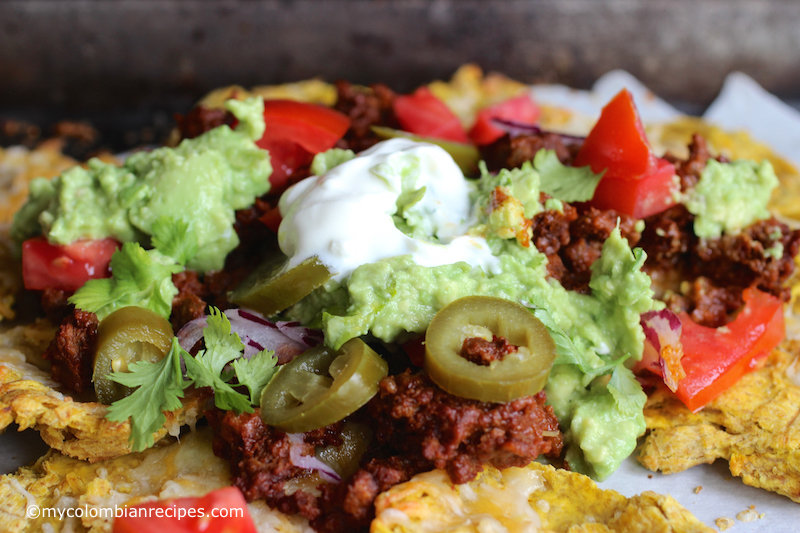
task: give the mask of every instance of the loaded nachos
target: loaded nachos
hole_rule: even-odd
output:
[[[480,78],[468,67],[447,84],[433,84],[404,96],[384,86],[300,85],[286,89],[330,107],[279,99],[235,87],[212,94],[178,122],[180,145],[135,154],[119,167],[93,160],[50,181],[36,180],[10,231],[21,254],[25,287],[41,292],[42,308],[59,331],[28,359],[50,370],[60,389],[37,389],[21,367],[8,366],[8,422],[39,426],[61,453],[94,463],[118,455],[134,462],[164,434],[205,414],[215,454],[229,462],[232,480],[249,499],[307,520],[315,530],[432,528],[426,508],[463,502],[455,524],[478,528],[488,511],[480,502],[500,499],[498,490],[525,498],[498,509],[517,509],[501,527],[561,530],[600,518],[600,510],[580,513],[578,522],[557,521],[541,487],[584,483],[578,475],[542,470],[532,461],[544,453],[556,465],[603,480],[613,474],[659,411],[653,399],[665,397],[680,409],[702,415],[756,373],[783,336],[783,315],[800,236],[766,209],[779,180],[769,159],[749,162],[714,152],[702,135],[691,138],[688,155],[657,154],[647,139],[630,92],[617,93],[585,137],[554,132],[576,118],[563,110],[536,106],[521,86],[500,77]],[[618,504],[635,510],[628,527],[645,524],[645,516],[668,517],[666,528],[703,528],[690,517],[670,522],[672,503],[652,497]],[[60,488],[50,457],[27,473],[29,482],[46,474]],[[618,507],[608,506],[603,522],[613,530],[625,530]],[[114,488],[129,505],[156,493]],[[14,477],[20,497],[38,496]],[[71,486],[76,500],[98,494]],[[791,457],[778,457],[784,471],[791,473]],[[104,465],[90,475],[106,479]]]

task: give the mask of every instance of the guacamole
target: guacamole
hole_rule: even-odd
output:
[[[703,238],[717,238],[724,234],[735,234],[758,220],[766,219],[771,216],[767,208],[772,192],[779,183],[772,166],[768,160],[758,163],[748,160],[739,160],[728,163],[721,163],[714,159],[709,159],[696,185],[688,190],[683,201],[689,211],[696,216],[694,223],[694,231],[697,236]]]
[[[233,99],[226,104],[239,121],[236,129],[220,126],[194,139],[187,139],[175,148],[164,148],[132,154],[121,167],[92,158],[86,168],[76,167],[51,180],[40,178],[31,183],[29,199],[14,219],[12,235],[18,243],[42,233],[52,244],[67,244],[82,239],[114,238],[122,242],[138,242],[149,246],[155,222],[165,218],[184,221],[197,238],[198,252],[186,266],[201,272],[222,268],[226,256],[239,242],[233,227],[235,210],[250,206],[256,198],[269,190],[269,176],[272,170],[268,153],[254,144],[264,133],[263,101],[257,98],[242,102]]]

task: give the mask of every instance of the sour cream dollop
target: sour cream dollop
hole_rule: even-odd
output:
[[[399,138],[382,142],[320,176],[313,176],[298,183],[284,193],[279,204],[283,219],[278,232],[280,249],[290,258],[290,268],[315,255],[332,271],[334,280],[341,281],[349,276],[358,266],[396,256],[410,254],[416,264],[431,267],[464,261],[487,272],[499,272],[499,262],[482,237],[465,235],[473,221],[469,184],[460,169],[447,152],[438,146]],[[422,197],[404,211],[407,220],[416,224],[419,231],[426,235],[422,238],[411,237],[396,227],[393,215],[398,214],[398,199],[412,191],[424,189]]]

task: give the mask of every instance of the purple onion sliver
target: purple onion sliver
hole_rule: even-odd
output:
[[[203,336],[203,328],[207,326],[207,321],[206,317],[200,317],[189,322],[180,329],[177,335],[181,347],[188,352],[192,349]]]
[[[247,320],[269,327],[275,327],[275,325],[271,322],[261,315],[253,311],[241,309],[235,309],[226,311],[226,315],[230,318],[232,314],[236,314],[243,319]]]
[[[302,446],[304,442],[304,438],[302,433],[287,433],[290,445],[290,461],[295,467],[313,470],[317,470],[322,478],[326,481],[333,483],[341,482],[341,478],[335,470],[325,463],[314,456],[310,456],[302,455]]]
[[[585,137],[567,134],[550,132],[543,130],[538,125],[527,124],[505,119],[496,118],[492,118],[490,123],[509,134],[512,138],[521,135],[540,135],[546,133],[556,135],[568,144],[585,141]]]

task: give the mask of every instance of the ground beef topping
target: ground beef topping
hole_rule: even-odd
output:
[[[654,279],[659,291],[673,310],[687,311],[700,324],[711,327],[718,327],[728,322],[731,313],[742,304],[742,290],[752,286],[788,301],[790,293],[786,283],[794,271],[794,257],[800,249],[800,231],[794,230],[773,218],[756,222],[736,235],[727,235],[714,239],[698,239],[692,231],[694,216],[680,205],[648,218],[639,244],[648,255],[644,270]]]
[[[368,403],[368,411],[377,422],[376,438],[382,445],[390,447],[400,454],[420,454],[435,467],[445,469],[454,483],[464,483],[475,478],[485,463],[500,468],[525,465],[542,454],[559,455],[563,444],[558,424],[551,407],[544,405],[544,394],[525,397],[503,404],[464,399],[444,392],[423,373],[413,374],[408,370],[401,374],[384,378],[380,384],[379,393]],[[553,432],[557,437],[545,437],[542,432]]]
[[[370,128],[374,126],[383,126],[398,129],[399,124],[393,110],[393,103],[396,95],[389,87],[383,84],[377,84],[371,85],[367,88],[353,85],[349,81],[336,81],[337,101],[334,108],[349,117],[351,121],[351,126],[336,146],[340,148],[350,149],[358,153],[376,144],[379,140]]]
[[[234,123],[235,117],[228,111],[224,109],[210,109],[199,105],[194,107],[185,115],[175,114],[174,118],[182,140],[195,138],[210,130],[222,125],[226,124],[230,126]]]
[[[701,135],[694,133],[689,148],[689,155],[687,159],[681,159],[670,154],[665,155],[665,159],[674,165],[676,173],[680,179],[681,190],[684,191],[694,186],[699,180],[708,160],[712,157],[708,149],[705,139]]]
[[[582,143],[580,139],[547,132],[539,132],[511,137],[507,134],[491,144],[481,147],[481,156],[490,171],[495,171],[504,168],[511,169],[521,167],[526,161],[532,161],[537,152],[542,149],[553,150],[563,164],[568,165],[573,161]]]
[[[93,354],[97,339],[97,329],[99,323],[96,314],[75,309],[63,320],[56,335],[44,353],[43,358],[51,361],[51,369],[54,379],[63,385],[66,389],[79,394],[92,389]]]
[[[272,507],[288,514],[299,514],[309,519],[319,516],[320,510],[316,495],[302,490],[296,490],[290,494],[286,487],[287,482],[308,476],[310,472],[293,464],[290,458],[290,440],[286,433],[264,424],[258,413],[245,413],[237,415],[233,412],[214,409],[205,413],[214,432],[213,447],[215,455],[229,459],[233,484],[240,488],[248,501],[263,499]],[[337,438],[337,429],[325,428],[305,434],[303,455],[314,454],[314,445],[342,444]],[[339,432],[342,424],[337,424]]]
[[[518,347],[510,343],[506,338],[493,335],[491,341],[480,337],[473,337],[464,339],[460,355],[465,359],[476,364],[483,366],[488,366],[494,361],[502,361],[507,354],[516,352]]]

